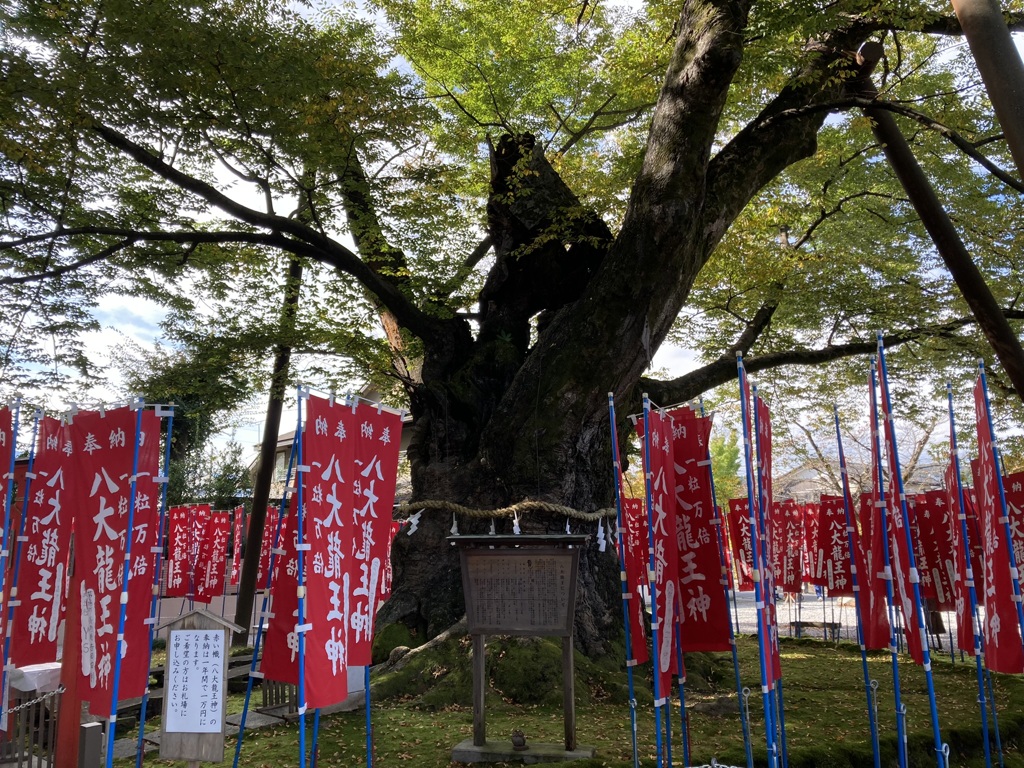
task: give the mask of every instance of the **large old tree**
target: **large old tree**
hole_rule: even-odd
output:
[[[158,297],[174,312],[177,340],[231,361],[234,347],[262,350],[281,342],[275,296],[287,258],[305,265],[300,314],[287,345],[310,360],[337,354],[361,370],[386,371],[415,418],[409,452],[415,497],[491,510],[530,498],[587,511],[609,506],[612,491],[607,392],[629,410],[643,388],[665,405],[695,396],[733,377],[736,350],[751,354],[752,369],[822,362],[870,351],[876,327],[898,342],[928,338],[929,371],[972,359],[967,313],[938,265],[849,90],[858,47],[870,38],[885,43],[889,59],[879,71],[883,105],[895,109],[943,193],[956,194],[964,234],[1011,318],[1019,285],[1019,180],[1004,172],[1006,153],[963,52],[946,44],[960,32],[946,3],[788,2],[741,0],[651,0],[642,8],[599,0],[375,0],[352,10],[275,2],[83,0],[11,0],[0,9],[0,197],[5,376],[12,382],[90,367],[68,333],[92,323],[110,294]],[[385,617],[436,634],[461,614],[458,574],[443,542],[452,519],[424,514],[416,538],[400,537],[396,590]],[[585,600],[577,632],[583,647],[596,652],[618,613],[617,582],[602,579],[596,551],[588,553]],[[653,353],[674,332],[703,355],[704,368],[674,381],[644,380]],[[538,516],[535,526],[565,526]]]

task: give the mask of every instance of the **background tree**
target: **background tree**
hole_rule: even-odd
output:
[[[311,315],[337,332],[323,339],[345,357],[389,374],[415,417],[409,457],[415,497],[493,508],[531,497],[589,510],[608,505],[611,492],[606,396],[612,390],[628,412],[642,389],[668,405],[733,379],[738,350],[752,372],[868,354],[876,328],[907,352],[891,357],[892,372],[960,368],[978,347],[970,321],[888,170],[844,86],[855,73],[854,51],[867,39],[881,39],[889,52],[882,100],[905,120],[921,159],[951,200],[975,255],[1012,318],[1017,311],[1020,207],[1005,202],[1018,194],[982,92],[973,85],[955,20],[943,4],[916,2],[889,8],[853,0],[823,5],[725,0],[651,1],[637,11],[605,3],[378,0],[376,24],[341,8],[192,0],[184,6],[67,0],[56,4],[19,0],[0,8],[0,202],[4,231],[0,245],[10,310],[46,320],[21,326],[11,351],[40,356],[40,333],[70,332],[109,289],[157,297],[199,317],[210,294],[242,313],[278,253],[333,272],[309,288]],[[443,541],[451,522],[435,517],[398,542],[395,592],[383,615],[433,635],[462,614],[458,569]],[[578,639],[584,651],[599,652],[617,613],[617,584],[596,550],[585,553]],[[702,352],[702,367],[671,382],[642,378],[656,349],[675,331]],[[825,374],[835,382],[852,367],[839,362]],[[565,521],[532,520],[534,527],[561,529]]]

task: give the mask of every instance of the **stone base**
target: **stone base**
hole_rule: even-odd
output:
[[[567,751],[563,744],[529,743],[523,751],[514,750],[510,742],[487,741],[483,746],[475,746],[472,739],[467,739],[456,746],[452,752],[452,761],[463,763],[520,762],[527,765],[541,763],[568,761],[591,758],[596,752],[595,746],[578,745],[575,751]]]

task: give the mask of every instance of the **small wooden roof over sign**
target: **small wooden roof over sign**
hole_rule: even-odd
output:
[[[206,622],[211,622],[232,633],[239,633],[243,631],[242,627],[220,616],[202,608],[196,608],[167,621],[158,626],[156,632],[169,627],[177,628],[189,628],[184,624],[191,624],[193,628],[212,629],[216,626],[206,626]],[[197,622],[204,626],[196,626]]]

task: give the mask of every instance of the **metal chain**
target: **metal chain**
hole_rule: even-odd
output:
[[[7,714],[10,715],[44,701],[55,696],[63,694],[66,690],[64,685],[60,684],[55,690],[44,694],[36,698],[7,709]]]

